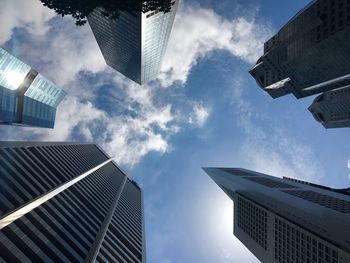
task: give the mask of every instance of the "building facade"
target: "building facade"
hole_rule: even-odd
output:
[[[146,262],[145,251],[142,192],[138,185],[124,174],[98,146],[93,144],[72,143],[0,142],[0,262],[133,262]]]
[[[178,0],[174,0],[171,12],[165,13],[155,11],[151,11],[146,13],[126,12],[120,12],[119,16],[115,19],[110,18],[103,16],[103,9],[99,8],[95,9],[88,17],[88,21],[107,64],[130,79],[141,85],[156,78],[159,72],[162,60],[164,56],[174,20],[178,4]]]
[[[309,106],[309,111],[313,114],[314,118],[319,122],[326,128],[331,128],[350,127],[350,86],[327,92],[316,97],[314,101],[310,107]]]
[[[56,113],[56,109],[67,93],[47,79],[29,66],[18,59],[0,47],[0,124],[10,125],[29,126],[52,128],[54,127]]]
[[[275,35],[264,44],[264,55],[260,57],[255,66],[251,69],[250,73],[255,79],[260,87],[274,98],[286,95],[292,93],[295,97],[300,98],[316,94],[346,86],[350,84],[350,40],[350,2],[343,0],[314,0],[296,15]]]
[[[350,262],[350,189],[336,189],[288,178],[279,178],[239,168],[204,168],[205,171],[215,182],[234,202],[234,234],[262,263],[315,263],[324,263],[328,262],[335,263],[343,263]]]

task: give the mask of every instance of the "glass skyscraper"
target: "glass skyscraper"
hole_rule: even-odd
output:
[[[132,262],[146,262],[145,249],[143,214],[143,200],[141,188],[123,173],[113,161],[97,145],[82,143],[8,142],[0,142],[0,262]]]
[[[262,263],[350,263],[350,189],[336,189],[289,178],[278,178],[244,169],[234,168],[204,168],[205,171],[215,182],[234,202],[234,234]]]
[[[343,0],[314,0],[296,15],[275,35],[264,44],[264,52],[250,72],[257,82],[260,87],[274,98],[292,93],[295,97],[300,98],[320,93],[349,85],[350,79],[350,2]]]
[[[141,85],[156,78],[159,72],[162,60],[166,50],[167,44],[170,34],[177,9],[178,4],[178,0],[174,0],[171,12],[165,13],[154,11],[144,13],[120,12],[120,14],[116,19],[108,18],[103,15],[103,9],[98,8],[88,16],[88,21],[107,64],[127,77]]]
[[[0,47],[0,124],[30,126],[53,128],[55,120],[56,109],[67,93],[36,71]]]

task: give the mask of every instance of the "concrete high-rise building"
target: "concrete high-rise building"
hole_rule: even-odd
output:
[[[80,143],[8,142],[0,142],[0,262],[133,262],[146,262],[145,251],[142,192],[138,185],[124,174],[113,162],[97,145]]]
[[[331,91],[326,92],[316,97],[316,98],[310,107],[309,106],[309,111],[313,114],[314,118],[322,124],[326,128],[331,128],[350,127],[350,86],[338,89]]]
[[[116,19],[109,18],[103,15],[103,8],[96,8],[88,17],[88,21],[107,64],[130,79],[141,85],[156,78],[159,72],[162,60],[166,50],[167,44],[171,31],[179,0],[174,0],[171,11],[165,14],[157,11],[152,11],[145,13],[128,12],[122,11]]]
[[[56,109],[67,93],[61,89],[29,66],[18,59],[0,47],[0,124],[10,125],[29,126],[52,128],[54,127],[56,113]]]
[[[205,171],[215,182],[234,202],[234,234],[262,263],[314,263],[318,262],[345,263],[350,262],[350,189],[335,189],[298,180],[287,178],[278,178],[244,169],[232,168],[204,168]]]
[[[343,87],[350,84],[350,2],[343,0],[318,0],[313,1],[298,13],[274,36],[264,44],[264,55],[260,57],[255,66],[251,69],[250,73],[256,80],[259,86],[274,98],[282,96],[291,93],[300,98]]]

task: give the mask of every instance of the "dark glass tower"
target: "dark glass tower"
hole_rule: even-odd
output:
[[[313,1],[290,20],[278,33],[265,43],[264,48],[264,55],[260,57],[256,64],[250,72],[257,82],[259,86],[274,98],[292,93],[298,98],[312,95],[350,85],[350,2],[346,0],[318,0]]]
[[[215,182],[234,202],[234,234],[262,263],[346,263],[350,262],[350,198],[349,189],[336,189],[288,178],[278,178],[244,169],[232,168],[204,168],[205,171]]]
[[[36,71],[0,47],[0,124],[52,128],[54,127],[56,113],[56,109],[67,93]]]
[[[326,92],[316,97],[316,98],[312,104],[309,108],[309,111],[313,114],[314,118],[322,124],[326,128],[331,128],[350,127],[350,87],[348,87]]]
[[[165,53],[178,5],[178,0],[174,0],[171,11],[165,14],[157,11],[150,11],[146,13],[136,12],[121,12],[118,18],[114,19],[103,16],[103,9],[97,7],[88,17],[88,21],[107,64],[130,79],[141,85],[156,78],[159,72],[162,60]]]
[[[138,185],[127,177],[97,145],[91,144],[69,143],[0,142],[0,262],[136,262],[145,262],[145,252],[142,192]]]

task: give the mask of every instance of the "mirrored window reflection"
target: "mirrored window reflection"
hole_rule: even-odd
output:
[[[0,48],[0,86],[11,90],[15,90],[18,89],[21,84],[30,70],[30,67],[15,57],[10,54],[6,51],[4,49]]]

